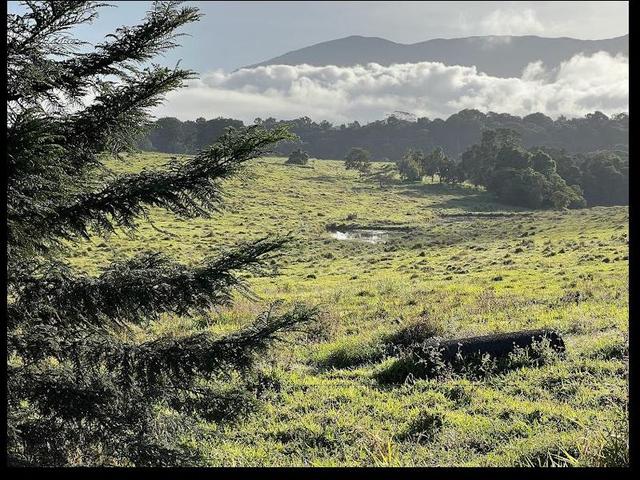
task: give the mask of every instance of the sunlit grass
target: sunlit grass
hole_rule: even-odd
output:
[[[624,434],[628,364],[628,207],[595,208],[575,211],[545,211],[491,218],[473,214],[447,218],[446,213],[523,211],[493,202],[491,195],[468,186],[456,187],[434,184],[395,184],[383,189],[344,170],[341,162],[311,160],[309,169],[283,165],[284,159],[261,159],[251,163],[246,176],[226,183],[226,212],[213,218],[182,221],[159,209],[151,212],[153,227],[143,223],[133,237],[121,233],[106,239],[95,238],[73,250],[73,265],[94,273],[113,260],[154,249],[191,264],[237,242],[290,232],[294,240],[277,260],[280,276],[251,278],[249,283],[260,300],[239,299],[235,306],[192,319],[164,316],[138,335],[185,334],[204,329],[224,334],[251,320],[272,300],[303,301],[319,305],[324,314],[315,334],[284,345],[263,360],[261,367],[278,381],[279,387],[269,392],[261,407],[243,420],[204,425],[205,439],[195,443],[211,465],[422,465],[598,465],[624,462]],[[441,380],[418,379],[391,386],[376,382],[376,374],[396,360],[385,342],[396,332],[417,319],[427,319],[440,327],[442,336],[453,337],[541,327],[559,330],[568,345],[566,358],[535,368],[525,366],[474,380],[461,375]],[[374,244],[335,240],[326,233],[326,224],[348,222],[366,226],[376,224],[403,226],[409,230],[392,233],[387,243]],[[158,167],[168,156],[147,153],[113,165],[121,171]]]

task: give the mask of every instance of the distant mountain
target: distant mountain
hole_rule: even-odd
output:
[[[441,62],[448,65],[476,66],[479,71],[493,76],[504,77],[520,77],[524,68],[530,63],[540,60],[550,69],[579,53],[590,54],[601,51],[613,54],[621,53],[628,56],[629,35],[601,40],[582,40],[570,38],[546,38],[535,36],[482,36],[448,39],[435,39],[413,44],[402,44],[375,37],[351,36],[317,44],[297,50],[245,68],[278,64],[294,65],[305,64],[320,66],[326,65],[349,66],[373,62],[383,65],[429,61]]]

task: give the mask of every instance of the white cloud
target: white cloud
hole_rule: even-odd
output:
[[[549,72],[545,68],[543,62],[539,60],[539,61],[529,63],[523,70],[522,77],[521,77],[523,81],[541,81],[550,80],[549,76]]]
[[[478,72],[475,67],[449,66],[435,62],[425,62],[384,66],[373,64],[349,67],[296,65],[274,65],[226,73],[218,70],[205,75],[199,80],[192,81],[188,87],[169,94],[166,103],[155,112],[157,116],[176,116],[182,119],[208,118],[226,116],[252,122],[255,117],[287,119],[303,116],[340,123],[356,120],[364,122],[380,119],[390,112],[400,110],[423,116],[444,118],[464,108],[524,115],[539,111],[551,116],[580,116],[598,109],[608,114],[628,110],[628,58],[600,52],[590,56],[577,55],[550,72],[539,62],[528,65],[520,78],[497,78]]]
[[[567,37],[589,39],[599,39],[616,37],[628,33],[627,27],[629,23],[629,2],[610,1],[606,2],[594,1],[583,2],[565,1],[542,2],[538,1],[526,1],[508,2],[504,1],[497,9],[487,4],[496,2],[465,2],[463,9],[456,5],[452,7],[457,11],[455,23],[446,20],[429,26],[433,29],[445,23],[449,29],[456,30],[445,36],[465,35],[538,35],[548,37]],[[422,16],[414,14],[414,17],[422,20]],[[414,31],[421,31],[417,26]]]
[[[498,9],[483,17],[480,22],[480,27],[483,32],[492,35],[527,35],[540,34],[544,33],[545,29],[544,25],[539,21],[534,10],[530,9],[508,10]]]

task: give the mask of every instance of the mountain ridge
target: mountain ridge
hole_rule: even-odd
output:
[[[370,37],[354,35],[318,43],[288,52],[265,61],[239,68],[253,68],[275,64],[293,65],[306,64],[314,66],[334,65],[344,67],[373,63],[387,66],[398,63],[414,63],[426,61],[440,62],[449,65],[474,66],[481,72],[498,77],[520,77],[525,66],[536,61],[542,61],[546,67],[552,68],[580,53],[589,55],[602,50],[613,55],[620,53],[628,56],[629,34],[616,37],[597,40],[587,40],[564,37],[549,38],[532,35],[517,36],[503,35],[475,36],[445,39],[439,38],[408,44],[399,43],[379,37]]]

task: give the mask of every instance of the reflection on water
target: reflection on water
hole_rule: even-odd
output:
[[[352,240],[370,243],[383,243],[387,240],[388,234],[387,232],[381,230],[359,229],[352,229],[354,230],[342,231],[337,231],[339,230],[329,232],[332,237],[338,240]]]

